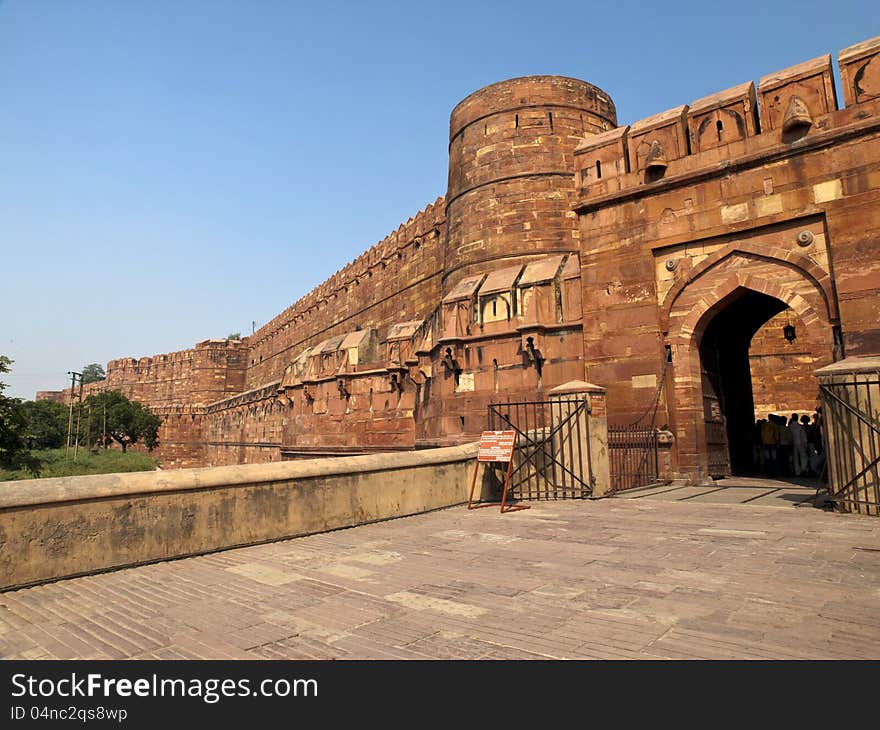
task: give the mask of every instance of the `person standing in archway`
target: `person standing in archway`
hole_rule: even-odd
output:
[[[783,414],[776,417],[779,430],[779,445],[778,449],[779,463],[779,472],[781,476],[790,476],[792,473],[792,435],[789,429],[787,420]]]
[[[807,474],[809,469],[808,458],[808,443],[806,430],[801,424],[798,419],[798,414],[794,413],[791,416],[788,427],[791,434],[792,444],[792,465],[794,475],[799,477]]]
[[[765,475],[771,477],[776,475],[778,442],[779,438],[774,414],[769,414],[767,419],[762,424],[761,431],[761,435],[764,458]]]
[[[821,417],[822,413],[820,405],[813,415],[813,420],[808,429],[808,441],[811,447],[810,462],[812,471],[822,480],[823,467],[825,462],[823,428]]]
[[[762,439],[762,429],[766,419],[758,419],[752,429],[751,439],[752,443],[752,465],[755,473],[763,473],[765,468],[764,453],[764,449]]]

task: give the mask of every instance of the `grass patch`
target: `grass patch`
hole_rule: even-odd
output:
[[[73,463],[73,448],[71,448],[69,461],[65,461],[66,449],[40,450],[32,452],[41,461],[40,478],[156,470],[158,463],[156,459],[138,451],[122,452],[118,450],[99,450],[96,454],[80,447],[77,454],[77,461]],[[25,470],[8,470],[0,469],[0,481],[29,479],[33,477]]]

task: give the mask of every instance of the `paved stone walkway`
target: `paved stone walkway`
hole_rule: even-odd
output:
[[[880,520],[811,509],[634,499],[537,503],[529,510],[502,515],[492,508],[469,511],[462,507],[336,532],[119,571],[0,594],[0,655],[10,658],[257,658],[323,659],[458,658],[464,659],[595,658],[880,658]]]
[[[785,507],[812,505],[819,485],[816,480],[799,478],[779,479],[748,477],[731,477],[718,480],[706,485],[690,486],[669,484],[641,489],[629,490],[618,494],[615,498],[687,502],[725,504],[752,504],[756,506]]]

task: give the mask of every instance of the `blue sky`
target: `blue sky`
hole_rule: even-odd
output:
[[[558,74],[585,79],[611,94],[623,124],[826,53],[880,34],[880,13],[875,2],[650,3],[494,2],[294,2],[290,0],[0,0],[0,352],[15,359],[9,393],[32,399],[36,390],[62,388],[69,370],[123,356],[141,357],[190,347],[198,341],[260,326],[446,190],[449,112],[465,95],[492,82],[528,74]]]

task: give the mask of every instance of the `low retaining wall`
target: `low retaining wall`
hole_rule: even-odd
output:
[[[476,444],[431,450],[250,465],[46,479],[34,481],[0,482],[0,590],[105,570],[319,532],[412,514],[466,502],[477,448]]]

